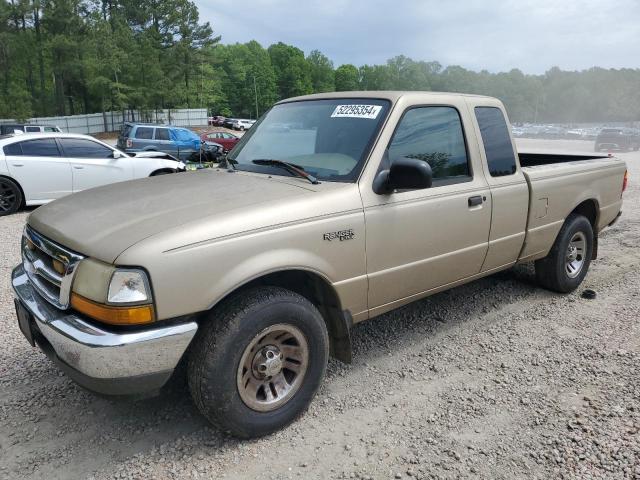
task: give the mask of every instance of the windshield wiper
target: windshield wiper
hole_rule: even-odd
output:
[[[271,159],[255,159],[251,162],[258,165],[268,165],[282,168],[298,176],[307,180],[313,184],[317,184],[321,183],[312,175],[308,173],[301,167],[281,160]]]

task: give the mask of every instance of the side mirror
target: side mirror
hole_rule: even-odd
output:
[[[426,161],[405,157],[401,157],[394,160],[391,165],[390,169],[386,170],[380,171],[374,180],[373,187],[374,193],[382,195],[389,194],[395,190],[413,190],[430,188],[432,184],[432,169]]]
[[[112,157],[113,159],[117,159],[122,158],[123,155],[119,151],[115,150],[112,153]]]

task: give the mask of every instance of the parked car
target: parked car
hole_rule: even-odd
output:
[[[209,125],[218,126],[222,126],[225,120],[225,116],[212,116],[214,117],[209,117],[208,122]]]
[[[523,137],[525,134],[525,129],[522,127],[512,126],[511,128],[512,136],[513,136],[517,138]]]
[[[222,145],[225,151],[229,151],[236,145],[240,138],[233,134],[226,132],[207,132],[200,135],[201,141],[212,141],[221,145]]]
[[[222,126],[226,128],[232,129],[236,121],[236,119],[230,118],[225,118],[223,122]]]
[[[38,344],[74,381],[104,394],[158,392],[180,365],[185,367],[194,403],[209,421],[240,437],[264,436],[290,423],[308,407],[321,384],[330,354],[350,363],[352,326],[433,294],[535,260],[536,278],[541,287],[564,294],[579,288],[597,252],[598,233],[619,219],[627,178],[625,161],[606,155],[585,155],[525,153],[515,150],[502,102],[489,97],[423,92],[366,92],[321,93],[278,103],[264,117],[260,129],[226,156],[228,168],[178,176],[175,182],[128,182],[63,198],[30,214],[22,241],[22,262],[12,272],[18,323],[30,345]],[[275,133],[266,127],[285,118],[291,123],[304,122],[304,129]],[[57,261],[63,273],[33,271],[36,262],[48,267]]]
[[[628,128],[603,128],[596,138],[594,148],[595,151],[608,150],[615,150],[626,151],[632,149],[636,151],[640,149],[640,131]]]
[[[117,147],[128,153],[133,153],[143,151],[160,151],[168,153],[181,160],[187,161],[192,158],[197,157],[200,150],[200,138],[192,131],[186,128],[164,125],[136,123],[131,123],[127,122],[123,126],[117,141]]]
[[[17,132],[29,133],[56,132],[62,133],[60,128],[56,126],[43,125],[21,124],[0,124],[0,135],[6,135],[13,134]]]
[[[92,137],[84,135],[57,133],[51,134],[36,133],[26,135],[6,136],[0,138],[0,216],[15,212],[22,206],[41,205],[69,194],[90,188],[117,182],[162,174],[184,171],[184,164],[176,159],[167,158],[166,154],[161,152],[140,152],[139,156],[133,157]]]
[[[574,128],[572,129],[568,129],[565,133],[565,137],[571,139],[583,139],[585,135],[585,130],[580,128]]]
[[[588,128],[584,129],[582,137],[582,139],[587,140],[594,140],[599,134],[602,128],[598,127],[591,127],[593,128]]]
[[[232,127],[233,129],[242,131],[247,130],[252,127],[255,122],[255,120],[243,119],[237,119],[233,122]]]
[[[539,135],[540,137],[548,139],[559,139],[565,136],[566,131],[563,127],[552,125],[545,125]]]

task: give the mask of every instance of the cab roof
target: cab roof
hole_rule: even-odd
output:
[[[394,103],[402,97],[414,97],[417,99],[427,99],[430,97],[436,99],[445,96],[452,96],[478,98],[493,99],[493,97],[471,94],[451,92],[415,91],[345,91],[343,92],[331,92],[314,94],[295,97],[284,99],[276,103],[285,103],[293,101],[312,100],[344,98],[371,98],[388,100]]]

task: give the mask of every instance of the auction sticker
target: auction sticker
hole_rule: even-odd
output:
[[[380,105],[338,105],[333,112],[331,116],[333,118],[347,117],[354,118],[376,119],[382,108]]]

